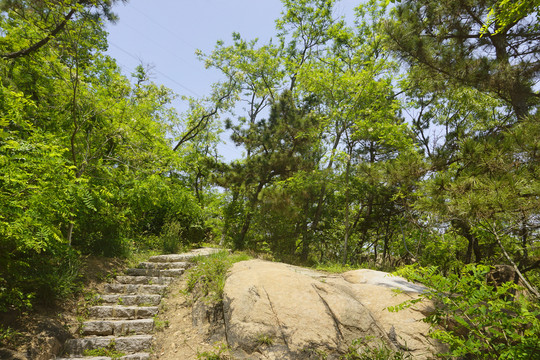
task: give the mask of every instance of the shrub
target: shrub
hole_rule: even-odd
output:
[[[174,221],[167,222],[163,227],[161,236],[162,240],[162,250],[164,254],[171,253],[177,253],[180,247],[182,240],[183,229],[181,225],[178,221]]]
[[[50,304],[56,300],[61,299],[79,289],[80,285],[79,279],[79,262],[77,253],[71,248],[65,244],[50,244],[39,252],[31,250],[16,250],[0,258],[0,307],[0,313],[14,308],[23,309],[30,309],[35,301]]]
[[[420,282],[433,289],[421,295],[419,299],[408,301],[390,310],[395,311],[412,305],[425,298],[433,300],[438,304],[436,311],[424,320],[433,325],[430,336],[449,345],[450,351],[440,356],[463,357],[469,359],[539,359],[540,347],[540,308],[538,303],[531,301],[524,295],[513,296],[520,288],[511,281],[495,287],[487,283],[486,276],[490,270],[489,266],[471,264],[464,267],[460,273],[444,276],[439,274],[437,267],[424,268],[412,266],[405,267],[397,273],[411,280]]]

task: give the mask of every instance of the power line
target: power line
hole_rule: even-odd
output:
[[[144,33],[140,31],[136,28],[132,26],[129,24],[124,24],[124,25],[138,33],[142,36],[156,45],[163,50],[168,52],[170,54],[178,59],[182,62],[188,65],[192,66],[192,64],[188,61],[174,52],[169,49],[171,48],[164,46],[164,45],[149,37]]]
[[[166,78],[170,81],[174,83],[197,97],[201,97],[198,93],[192,90],[174,79],[162,72],[156,69],[152,70]],[[142,62],[142,60],[138,57],[125,50],[113,42],[109,41],[109,44],[113,45],[116,48],[132,58],[138,61],[138,62]]]
[[[149,15],[133,6],[130,2],[128,6],[135,10],[155,24],[168,32],[176,38],[177,38],[182,42],[190,47],[196,51],[197,47],[185,40],[183,38],[173,31],[166,27],[161,23],[152,19]]]

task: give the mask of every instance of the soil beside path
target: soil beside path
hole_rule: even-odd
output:
[[[197,355],[201,353],[214,351],[215,345],[212,340],[207,339],[208,327],[203,325],[194,326],[192,314],[191,295],[183,292],[187,286],[187,281],[184,275],[175,281],[170,285],[166,297],[162,299],[162,303],[156,326],[157,330],[154,336],[154,350],[151,359],[156,360],[174,360],[183,359],[187,360],[198,359]]]

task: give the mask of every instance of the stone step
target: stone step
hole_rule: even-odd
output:
[[[137,305],[139,306],[143,305],[154,306],[158,305],[161,301],[162,296],[157,294],[153,295],[146,294],[144,295],[125,295],[111,294],[109,295],[99,295],[95,298],[102,303],[107,304],[115,304],[129,306]]]
[[[88,308],[89,317],[101,319],[111,318],[134,319],[151,318],[157,314],[160,309],[156,306],[126,306],[93,306]]]
[[[153,277],[175,277],[183,275],[184,270],[183,268],[173,269],[147,269],[135,268],[131,268],[126,270],[126,274],[138,277],[146,277],[144,276]]]
[[[168,269],[185,269],[187,268],[191,265],[187,262],[181,261],[183,262],[143,262],[136,266],[140,269],[155,269],[159,270]]]
[[[133,354],[122,356],[118,358],[115,357],[114,360],[149,360],[150,358],[150,353],[135,353],[137,354]],[[113,360],[113,358],[105,356],[86,356],[84,357],[62,358],[56,358],[56,360]]]
[[[185,269],[162,269],[164,270],[160,270],[160,272],[161,276],[172,277],[178,277],[182,275],[185,271]]]
[[[161,255],[151,256],[148,260],[149,262],[164,263],[169,263],[186,262],[188,261],[196,255],[188,254],[170,254],[168,255]]]
[[[159,262],[163,263],[172,262],[179,262],[190,261],[193,257],[200,256],[206,256],[223,251],[227,251],[228,250],[213,248],[201,248],[199,249],[195,249],[190,251],[189,253],[177,254],[160,255],[152,256],[147,260],[150,262]]]
[[[105,284],[104,289],[105,293],[112,294],[162,294],[166,291],[167,285],[147,285],[125,284]]]
[[[144,276],[134,276],[128,275],[126,276],[117,276],[116,279],[118,283],[123,284],[146,284],[163,285],[167,285],[171,283],[174,279],[171,277]]]
[[[133,354],[147,351],[151,348],[153,337],[150,335],[136,335],[132,336],[120,337],[109,336],[91,337],[76,339],[70,339],[65,342],[65,353],[71,356],[83,355],[83,351],[88,350],[106,348],[112,344],[113,344],[116,351],[120,352]]]
[[[140,319],[136,320],[107,320],[85,321],[82,325],[81,334],[86,336],[91,335],[96,335],[103,336],[114,335],[118,336],[122,335],[135,334],[139,335],[152,333],[154,327],[154,323],[153,319]]]

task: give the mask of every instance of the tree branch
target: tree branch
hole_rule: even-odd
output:
[[[0,58],[9,59],[14,59],[23,56],[27,55],[39,49],[45,45],[60,32],[63,30],[67,23],[72,17],[75,14],[76,10],[74,7],[69,13],[65,15],[63,21],[57,25],[55,29],[43,39],[24,49],[17,51],[5,54],[0,54]]]
[[[173,149],[175,151],[184,143],[194,138],[200,132],[196,131],[203,126],[203,124],[207,123],[210,118],[215,115],[219,111],[221,104],[231,93],[233,89],[229,89],[229,91],[218,99],[214,108],[208,113],[203,115],[199,120],[195,126],[194,126],[185,133]]]
[[[515,263],[511,258],[504,247],[504,246],[501,241],[499,236],[494,227],[490,227],[490,231],[494,236],[505,257],[510,263],[511,264],[521,280],[529,291],[533,294],[534,294],[537,299],[540,299],[540,293],[528,282],[520,271]]]

